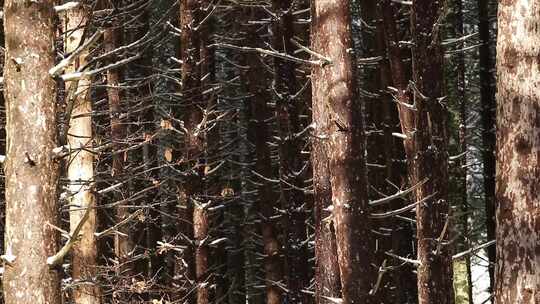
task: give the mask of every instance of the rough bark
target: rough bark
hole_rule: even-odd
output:
[[[57,184],[59,173],[58,162],[53,158],[52,151],[56,146],[56,83],[47,71],[55,65],[54,36],[55,38],[53,1],[33,1],[7,0],[4,6],[4,24],[6,43],[6,59],[4,75],[5,95],[7,107],[7,152],[5,165],[6,181],[6,210],[5,253],[7,261],[3,276],[4,299],[6,304],[28,303],[61,304],[60,282],[58,270],[49,268],[47,257],[54,255],[57,249],[58,233],[51,225],[57,225]]]
[[[300,137],[295,135],[301,131],[299,116],[299,110],[302,99],[296,95],[298,88],[295,72],[296,63],[278,58],[274,58],[274,97],[276,101],[276,117],[279,139],[279,168],[282,209],[287,211],[284,221],[284,233],[286,241],[284,251],[286,268],[287,288],[287,298],[289,303],[310,303],[311,296],[303,292],[309,286],[309,269],[307,256],[306,213],[306,198],[302,190],[304,177],[303,170],[305,162],[301,154],[304,143]],[[287,0],[273,0],[273,11],[279,18],[273,23],[273,46],[274,50],[294,56],[294,47],[291,41],[294,36],[294,30],[293,1]]]
[[[370,235],[367,199],[367,179],[364,156],[365,150],[365,138],[361,103],[357,93],[356,74],[356,65],[350,29],[351,20],[348,0],[324,1],[314,0],[312,4],[312,41],[313,51],[330,59],[333,63],[313,68],[312,81],[313,107],[327,107],[322,116],[313,116],[316,136],[321,137],[326,141],[327,155],[329,159],[330,183],[332,194],[332,219],[335,231],[337,254],[341,283],[341,297],[344,303],[370,303],[371,281],[375,279],[370,263]],[[326,124],[328,126],[326,130],[319,129]]]
[[[101,303],[101,291],[96,281],[97,267],[97,241],[95,235],[97,225],[95,208],[96,200],[93,190],[94,184],[94,155],[87,150],[92,146],[93,139],[92,124],[92,102],[90,98],[90,90],[91,80],[84,78],[76,82],[66,82],[66,92],[73,92],[73,107],[70,114],[69,129],[67,137],[67,142],[71,149],[81,149],[72,154],[68,162],[67,175],[69,182],[68,190],[70,195],[70,229],[72,233],[84,216],[87,208],[91,208],[81,229],[79,241],[73,246],[72,259],[72,280],[84,282],[75,286],[73,292],[73,302],[79,304],[92,304]],[[83,41],[84,29],[87,22],[88,14],[86,7],[82,6],[66,12],[63,22],[65,35],[64,40],[65,53],[70,53],[77,49]],[[66,69],[67,73],[75,72],[86,64],[87,52],[83,52],[78,59]]]
[[[273,177],[272,164],[269,145],[270,139],[270,129],[267,122],[273,116],[268,104],[272,97],[268,89],[270,83],[269,76],[262,65],[262,59],[256,54],[251,53],[246,55],[244,66],[248,67],[244,76],[247,81],[248,90],[251,95],[248,108],[251,112],[250,117],[249,129],[253,131],[251,139],[255,147],[255,171],[265,177]],[[264,269],[266,285],[266,304],[282,304],[283,290],[275,284],[283,281],[283,266],[281,256],[281,245],[278,238],[277,222],[275,215],[276,199],[271,185],[268,181],[260,179],[258,188],[257,209],[261,216],[260,225],[264,249]],[[255,27],[251,26],[247,29],[246,44],[256,47],[264,45]],[[265,15],[260,11],[253,9],[249,15],[254,21]]]
[[[492,40],[490,34],[491,23],[489,19],[489,5],[492,0],[478,0],[478,6],[479,22],[478,27],[480,44],[479,51],[479,65],[481,112],[482,134],[483,144],[482,151],[485,204],[487,240],[494,240],[496,227],[495,212],[496,205],[495,196],[495,169],[496,165],[495,150],[496,146],[495,123],[496,99],[495,100],[494,60],[490,50]],[[496,246],[491,246],[487,248],[489,264],[490,290],[494,291],[495,278],[494,274],[496,258]]]
[[[406,105],[410,103],[412,98],[411,93],[408,88],[408,84],[410,77],[402,58],[402,52],[398,43],[400,39],[397,32],[396,17],[396,4],[389,0],[382,0],[379,6],[379,13],[381,17],[382,28],[387,52],[389,68],[387,72],[392,80],[392,86],[398,90],[394,93],[394,99],[397,103],[397,108],[399,116],[398,120],[402,130],[412,130],[412,114],[406,110]],[[403,265],[399,271],[394,271],[394,284],[396,289],[395,296],[395,303],[403,303],[416,301],[417,295],[416,275],[412,265]],[[392,248],[394,253],[404,257],[409,256],[414,253],[413,238],[413,233],[410,223],[402,223],[393,233],[393,244]],[[400,143],[398,159],[404,158],[403,146]],[[411,150],[410,140],[405,139],[405,150]],[[413,182],[409,180],[409,186]],[[401,172],[401,168],[396,169]]]
[[[401,107],[400,112],[409,111],[413,117],[413,129],[401,131],[407,138],[406,146],[411,184],[416,184],[427,178],[427,182],[418,188],[415,193],[417,201],[422,201],[416,208],[418,252],[418,296],[420,304],[436,303],[447,304],[454,303],[452,272],[451,246],[445,244],[449,238],[448,227],[449,215],[448,192],[448,132],[447,128],[448,114],[446,107],[440,99],[443,92],[443,51],[440,43],[442,31],[440,27],[442,14],[441,3],[427,0],[414,0],[411,12],[411,32],[413,39],[413,71],[415,112]]]
[[[497,61],[497,165],[496,169],[497,229],[496,233],[497,245],[497,254],[495,296],[495,304],[518,303],[527,304],[540,303],[540,194],[538,183],[540,176],[540,93],[537,89],[540,85],[540,60],[538,56],[540,43],[540,1],[500,1],[498,15]]]

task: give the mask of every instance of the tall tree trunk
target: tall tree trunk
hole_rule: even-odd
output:
[[[343,303],[370,303],[371,281],[374,277],[370,263],[370,231],[367,192],[367,179],[364,156],[365,150],[365,138],[361,103],[357,93],[356,65],[350,29],[351,23],[349,0],[329,1],[314,0],[312,4],[312,29],[313,51],[330,59],[333,63],[323,66],[313,67],[312,80],[313,106],[327,108],[322,112],[314,113],[315,136],[325,138],[330,172],[330,183],[332,194],[332,213],[335,230],[338,263],[340,272],[342,296]],[[324,130],[319,129],[325,125],[329,126]]]
[[[468,118],[468,106],[466,97],[466,88],[465,75],[466,71],[465,60],[465,54],[460,53],[456,59],[456,80],[457,100],[459,108],[459,141],[460,153],[464,153],[457,163],[459,175],[459,185],[460,195],[459,204],[461,216],[460,217],[460,223],[457,225],[461,227],[460,249],[465,250],[471,246],[468,224],[469,212],[469,207],[467,185],[467,162],[468,156],[467,152],[468,142],[467,138],[468,134],[467,130]],[[454,30],[455,38],[464,37],[463,18],[463,0],[455,0],[454,7]],[[473,292],[471,266],[471,259],[468,254],[465,258],[466,274],[466,286],[468,299],[469,303],[473,304]]]
[[[492,0],[478,0],[478,4],[479,24],[478,23],[480,44],[479,53],[481,114],[482,132],[483,145],[482,150],[484,187],[487,239],[488,241],[495,240],[495,234],[496,225],[495,214],[496,204],[495,197],[495,171],[496,163],[495,152],[496,146],[495,123],[496,100],[495,97],[494,60],[490,50],[491,42],[490,32],[491,24],[489,17],[489,5]],[[490,291],[493,292],[495,281],[496,246],[491,246],[487,248],[489,264],[488,268],[490,279]]]
[[[380,3],[379,10],[382,21],[382,30],[384,35],[387,52],[389,68],[388,72],[392,80],[393,87],[398,90],[394,94],[394,98],[398,103],[399,122],[402,130],[411,130],[413,122],[411,113],[405,109],[406,105],[411,103],[412,95],[408,88],[410,76],[402,59],[402,52],[399,46],[399,42],[400,38],[397,33],[396,16],[396,4],[389,0],[384,0]],[[394,284],[396,288],[396,303],[415,302],[417,297],[417,288],[415,270],[409,265],[403,265],[400,269],[394,276]],[[406,223],[402,223],[398,229],[393,232],[393,251],[401,256],[408,256],[414,253],[413,238],[413,232],[410,224]],[[410,150],[411,146],[409,143],[404,148]],[[408,139],[404,142],[408,143]]]
[[[408,140],[404,143],[411,146],[406,150],[412,184],[417,184],[427,178],[426,182],[416,190],[416,200],[421,202],[416,207],[418,254],[418,287],[420,304],[436,303],[447,304],[454,303],[452,276],[452,257],[451,246],[447,245],[449,233],[448,227],[449,215],[448,192],[448,142],[447,110],[441,99],[443,91],[443,53],[441,45],[441,29],[442,8],[440,2],[427,0],[413,0],[411,15],[411,29],[413,40],[413,59],[414,99],[415,111],[411,111],[414,117],[413,129],[402,130]],[[399,111],[410,111],[402,106]]]
[[[113,145],[113,152],[111,174],[115,180],[119,182],[124,174],[124,153],[120,151],[125,147],[124,142],[126,138],[126,127],[123,123],[121,117],[123,110],[120,84],[122,76],[120,69],[111,69],[106,72],[107,82],[107,93],[109,105],[111,129],[111,138]],[[129,276],[133,265],[131,265],[130,256],[134,247],[132,235],[128,226],[124,225],[119,228],[120,233],[115,234],[114,241],[114,251],[119,263],[119,267],[117,273]],[[114,26],[106,29],[104,35],[105,52],[109,52],[120,46],[122,41],[122,33],[116,21]],[[118,205],[115,210],[117,222],[120,222],[129,216],[129,211],[124,205]]]
[[[207,232],[207,227],[206,213],[202,209],[205,202],[200,201],[203,188],[202,179],[203,169],[200,163],[204,146],[203,134],[199,131],[199,125],[203,119],[201,96],[201,78],[199,62],[200,58],[200,33],[197,29],[201,20],[201,8],[198,0],[188,0],[180,2],[180,27],[182,31],[180,39],[180,57],[182,61],[182,69],[181,74],[182,86],[181,90],[182,98],[183,119],[186,131],[182,155],[186,165],[184,169],[188,171],[188,177],[184,185],[179,186],[184,193],[183,202],[180,202],[180,231],[190,240],[184,240],[185,249],[182,255],[183,261],[175,263],[178,268],[175,274],[182,277],[185,290],[182,295],[188,303],[203,301],[208,298],[208,289],[199,279],[202,271],[207,268],[206,251],[197,245],[194,249],[191,242],[196,237],[199,242]],[[195,282],[196,298],[190,294],[190,282]]]
[[[540,85],[540,60],[538,53],[540,42],[540,0],[523,2],[499,1],[497,52],[497,149],[496,187],[497,211],[497,259],[495,297],[495,304],[512,303],[529,304],[540,303],[540,214],[540,193],[538,189],[540,173],[540,93],[537,89]]]
[[[5,95],[7,107],[7,152],[5,165],[6,181],[6,196],[5,267],[3,278],[4,299],[6,304],[27,303],[61,304],[60,280],[58,270],[49,268],[47,257],[54,255],[57,248],[58,232],[51,226],[57,224],[58,213],[57,196],[57,185],[59,173],[58,162],[52,157],[52,151],[56,146],[56,83],[47,71],[55,65],[54,39],[55,35],[53,1],[36,1],[6,0],[4,7],[4,23],[6,43],[6,58],[4,75]]]
[[[98,284],[95,280],[97,272],[97,241],[95,235],[97,225],[95,208],[96,200],[92,189],[94,184],[94,158],[93,153],[89,152],[93,142],[92,121],[92,102],[90,96],[91,79],[84,78],[76,82],[66,82],[66,92],[71,92],[70,99],[72,99],[73,105],[70,115],[69,130],[67,136],[67,142],[71,149],[81,149],[72,154],[68,162],[67,177],[69,181],[70,205],[70,229],[72,233],[84,217],[85,213],[89,213],[80,231],[79,241],[74,245],[72,255],[72,278],[85,283],[76,284],[73,293],[73,302],[79,304],[96,304],[101,303],[101,292]],[[79,47],[83,40],[83,36],[88,16],[85,6],[66,11],[64,19],[64,45],[66,53],[71,53]],[[85,65],[88,52],[84,51],[73,64],[68,67],[67,72],[76,72],[81,67]]]
[[[275,57],[274,62],[274,79],[276,107],[276,116],[279,138],[279,169],[282,206],[287,212],[284,222],[286,243],[285,248],[287,286],[288,290],[287,297],[289,303],[310,303],[311,297],[302,291],[308,288],[309,282],[309,269],[307,256],[306,213],[306,198],[302,190],[304,178],[303,169],[305,163],[301,154],[303,143],[302,139],[297,135],[301,130],[299,118],[299,109],[302,99],[296,95],[298,88],[295,72],[296,63]],[[292,41],[294,35],[293,18],[294,9],[292,0],[273,0],[273,11],[279,18],[273,23],[273,48],[278,51],[293,56],[294,47]]]

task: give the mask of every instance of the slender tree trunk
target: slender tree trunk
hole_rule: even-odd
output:
[[[301,153],[303,146],[303,142],[300,137],[295,135],[301,131],[299,116],[299,109],[302,99],[296,95],[298,88],[295,72],[296,63],[275,57],[274,62],[274,79],[276,106],[276,116],[279,138],[279,164],[281,196],[283,209],[287,211],[284,223],[286,239],[285,248],[287,285],[288,289],[287,297],[289,303],[301,303],[308,304],[312,298],[301,290],[308,289],[309,281],[309,269],[307,256],[306,213],[306,198],[302,190],[304,177],[302,173],[305,162],[302,157]],[[273,49],[293,56],[294,47],[291,41],[294,35],[293,16],[294,9],[292,0],[273,0],[273,12],[280,17],[273,23]]]
[[[249,129],[253,131],[251,138],[255,147],[255,171],[260,175],[270,178],[273,173],[269,144],[270,138],[270,131],[268,122],[272,115],[272,112],[267,104],[272,97],[267,88],[270,83],[267,73],[262,65],[261,58],[256,54],[246,54],[245,64],[249,67],[245,72],[248,89],[252,96],[248,102],[251,103],[248,107],[251,116]],[[258,189],[257,208],[262,218],[260,225],[264,249],[264,268],[266,284],[266,304],[282,304],[282,289],[275,284],[283,281],[283,266],[281,256],[281,245],[278,239],[277,221],[275,215],[276,199],[270,183],[260,178]],[[246,42],[256,47],[263,46],[261,38],[254,27],[247,29]],[[257,20],[265,15],[253,8],[250,20]]]
[[[497,149],[496,187],[497,211],[497,259],[495,297],[495,304],[512,303],[529,304],[540,303],[540,214],[540,194],[538,190],[540,171],[540,96],[538,89],[540,82],[540,59],[538,55],[538,46],[540,42],[540,0],[523,2],[500,1],[499,5],[498,18],[497,61]]]
[[[184,145],[182,153],[188,174],[188,178],[182,186],[184,193],[184,201],[180,203],[181,207],[180,214],[181,219],[180,230],[189,240],[184,240],[185,249],[182,255],[183,261],[176,263],[178,268],[176,275],[182,276],[185,290],[182,296],[187,297],[184,301],[201,303],[208,300],[208,288],[200,281],[202,273],[207,269],[207,250],[195,244],[195,249],[190,240],[201,241],[208,231],[206,213],[202,209],[205,202],[201,201],[203,186],[202,181],[203,167],[200,163],[204,149],[204,138],[198,126],[203,120],[201,97],[201,73],[199,64],[200,56],[200,33],[197,29],[201,20],[201,7],[198,0],[188,0],[180,2],[180,27],[182,31],[180,39],[180,57],[182,61],[181,77],[182,81],[182,97],[183,119],[187,133],[184,140]],[[196,298],[190,295],[190,282],[195,282]]]
[[[461,233],[462,235],[460,248],[464,250],[468,249],[471,245],[468,225],[469,209],[467,179],[468,172],[467,167],[467,161],[468,157],[467,152],[468,142],[467,138],[468,110],[466,91],[465,73],[466,71],[464,54],[459,54],[456,60],[456,85],[459,110],[459,118],[460,122],[459,129],[459,139],[460,153],[466,153],[462,155],[457,164],[459,172],[459,177],[460,201],[459,199],[461,217],[460,218]],[[454,4],[454,31],[456,39],[464,36],[463,22],[463,0],[456,0]],[[471,259],[469,255],[465,257],[467,292],[469,303],[473,304],[473,292],[471,266]]]
[[[447,304],[454,303],[452,276],[452,257],[451,246],[445,244],[449,238],[448,175],[448,133],[447,119],[448,113],[441,99],[443,91],[443,51],[440,43],[442,31],[440,27],[442,14],[441,4],[435,1],[421,0],[413,0],[411,15],[411,29],[413,40],[413,62],[414,98],[415,112],[401,107],[400,111],[411,111],[414,118],[413,129],[404,129],[403,132],[409,141],[404,144],[411,145],[407,152],[412,184],[416,184],[427,178],[426,182],[416,190],[416,200],[421,202],[416,206],[417,218],[418,262],[418,287],[420,304],[436,303]]]
[[[404,64],[402,58],[402,52],[398,43],[400,39],[397,32],[395,3],[389,0],[383,0],[379,5],[379,11],[382,21],[382,30],[384,34],[387,52],[389,68],[388,73],[392,80],[393,87],[397,89],[394,98],[398,103],[399,122],[402,130],[411,130],[413,122],[411,113],[405,109],[406,105],[411,103],[412,96],[408,88],[408,84],[410,77]],[[417,295],[417,281],[414,269],[409,265],[403,265],[399,271],[394,271],[394,284],[396,288],[396,304],[416,301]],[[401,256],[409,256],[414,253],[413,238],[413,233],[409,223],[402,223],[393,234],[393,251]],[[410,150],[411,146],[406,138],[405,151]],[[400,144],[399,146],[401,151],[398,159],[402,158],[403,151]]]
[[[496,164],[495,151],[496,147],[495,120],[496,102],[495,97],[494,60],[490,50],[491,41],[490,32],[491,23],[489,20],[489,5],[492,0],[478,0],[479,26],[478,24],[479,37],[481,44],[479,49],[480,87],[482,133],[483,144],[482,151],[485,204],[487,239],[489,241],[495,239],[495,231],[496,227],[495,212],[496,205],[495,196],[495,170]],[[496,246],[491,246],[487,248],[489,264],[488,268],[490,279],[490,291],[493,292],[495,281]]]
[[[348,0],[326,1],[314,0],[312,4],[312,30],[313,50],[332,60],[331,64],[313,68],[312,79],[313,106],[326,107],[325,113],[315,112],[313,118],[316,135],[326,141],[327,155],[329,159],[330,183],[332,192],[333,220],[335,231],[343,303],[370,303],[371,280],[375,278],[369,258],[371,254],[370,241],[370,231],[367,192],[367,179],[364,156],[365,150],[365,138],[361,103],[357,93],[356,80],[356,65],[350,29],[351,21]],[[329,127],[325,131],[319,128],[325,124]]]
[[[58,270],[49,268],[47,257],[54,255],[57,249],[58,233],[52,226],[57,224],[58,213],[57,196],[57,185],[59,173],[58,162],[52,157],[52,151],[56,146],[56,83],[47,71],[55,65],[55,51],[53,47],[55,34],[53,1],[36,1],[6,0],[4,7],[4,24],[6,43],[6,58],[4,74],[4,91],[7,107],[7,152],[5,165],[6,181],[6,217],[5,240],[5,261],[3,279],[4,301],[8,304],[32,303],[61,304],[60,278]]]
[[[112,69],[107,71],[107,93],[109,105],[111,129],[111,137],[113,144],[113,151],[111,175],[118,181],[120,181],[124,172],[124,153],[118,152],[125,146],[124,143],[126,136],[126,128],[121,119],[121,115],[123,110],[120,85],[121,79],[121,71],[118,69]],[[118,272],[128,276],[132,269],[130,260],[130,256],[134,247],[131,233],[125,224],[118,229],[121,233],[115,234],[114,243],[115,254],[118,259],[119,265]],[[109,52],[115,49],[121,45],[122,37],[122,33],[116,22],[116,27],[110,27],[105,30],[104,37],[105,51]],[[120,222],[129,216],[129,210],[123,205],[116,206],[116,221]]]
[[[92,121],[92,102],[90,98],[90,92],[91,80],[83,78],[76,82],[66,82],[66,92],[72,92],[73,107],[70,114],[69,130],[67,137],[67,142],[71,149],[82,149],[72,154],[68,162],[67,176],[69,181],[70,205],[70,229],[72,233],[87,212],[87,218],[80,231],[80,240],[73,246],[72,259],[72,276],[75,281],[79,280],[84,283],[75,285],[73,292],[73,302],[79,304],[96,304],[101,303],[101,291],[96,281],[97,267],[97,241],[95,235],[97,225],[95,208],[96,200],[92,189],[94,184],[94,155],[86,149],[91,147],[93,142]],[[66,53],[72,53],[82,42],[83,36],[88,16],[85,6],[74,9],[67,11],[64,20],[64,45]],[[86,64],[87,52],[83,52],[75,63],[68,67],[67,72],[73,73]],[[86,211],[89,207],[92,211]]]

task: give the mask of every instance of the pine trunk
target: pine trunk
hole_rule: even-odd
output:
[[[413,39],[413,62],[414,98],[415,112],[401,106],[400,111],[410,111],[413,117],[413,129],[404,129],[403,133],[407,137],[406,146],[411,184],[415,185],[426,179],[425,183],[416,190],[416,200],[420,202],[416,207],[418,254],[418,282],[419,304],[428,304],[432,303],[449,304],[454,303],[452,276],[452,250],[448,243],[449,237],[448,171],[448,112],[441,98],[443,93],[443,51],[441,45],[442,28],[440,26],[443,11],[440,2],[428,0],[414,0],[411,13],[411,32]]]
[[[312,4],[312,35],[313,51],[328,58],[333,63],[322,66],[313,67],[312,80],[313,107],[324,107],[324,111],[314,111],[313,122],[315,126],[315,136],[324,143],[330,171],[330,183],[332,199],[332,219],[335,231],[337,254],[341,284],[341,296],[343,303],[370,303],[371,280],[375,278],[370,263],[371,250],[369,217],[367,193],[367,177],[365,165],[365,136],[363,126],[363,117],[361,101],[357,93],[356,72],[356,65],[350,28],[351,20],[349,1],[326,1],[314,0]],[[316,149],[312,153],[318,153]]]
[[[94,184],[94,158],[93,153],[89,151],[93,143],[92,118],[92,102],[90,98],[91,79],[83,78],[76,82],[66,82],[66,91],[73,105],[70,115],[69,129],[67,137],[67,142],[71,150],[80,149],[73,153],[68,162],[67,177],[69,181],[70,209],[70,228],[72,233],[87,212],[88,214],[84,224],[81,229],[79,241],[74,245],[72,255],[72,280],[84,282],[80,284],[76,284],[73,293],[73,301],[77,304],[96,304],[101,303],[101,292],[98,284],[95,280],[97,272],[97,241],[95,235],[97,223],[95,206],[96,200],[93,190]],[[64,45],[66,53],[71,53],[78,48],[82,41],[88,14],[85,7],[80,7],[66,12],[64,20]],[[65,72],[77,72],[79,68],[85,66],[88,53],[84,51],[80,56]]]
[[[32,303],[49,304],[61,304],[60,278],[58,269],[51,269],[47,263],[47,258],[57,253],[58,233],[53,226],[58,224],[57,184],[59,175],[58,161],[53,158],[52,152],[57,143],[56,106],[56,81],[47,73],[55,64],[54,38],[55,34],[53,1],[6,0],[4,7],[4,24],[6,43],[6,58],[4,74],[4,92],[7,108],[7,147],[5,167],[6,189],[5,263],[3,277],[4,301],[8,304]]]
[[[538,189],[540,174],[540,152],[539,148],[540,128],[540,69],[540,60],[538,56],[540,41],[540,0],[522,2],[504,1],[499,2],[497,52],[497,165],[496,169],[497,229],[496,233],[497,245],[497,259],[495,297],[495,304],[511,303],[530,304],[540,303],[540,277],[538,271],[540,267],[540,194]]]

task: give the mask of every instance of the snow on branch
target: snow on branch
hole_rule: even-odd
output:
[[[54,7],[55,12],[58,13],[69,10],[74,9],[80,6],[80,2],[71,1],[61,5],[55,6]]]
[[[86,50],[90,47],[97,41],[104,31],[97,31],[94,35],[83,44],[74,51],[66,58],[62,60],[59,64],[49,70],[49,74],[53,77],[58,76],[61,72],[78,58],[82,52]]]
[[[99,73],[112,69],[114,69],[127,64],[137,59],[142,55],[138,54],[134,55],[134,56],[123,59],[111,64],[94,70],[86,71],[81,71],[62,75],[61,77],[65,82],[70,81],[77,81],[81,79],[91,77]]]
[[[60,264],[63,260],[63,259],[69,252],[73,246],[78,240],[80,231],[85,223],[89,218],[89,214],[92,209],[91,207],[86,207],[86,210],[83,216],[75,228],[73,232],[65,245],[53,256],[47,257],[47,264],[52,267],[52,266],[56,266]]]

